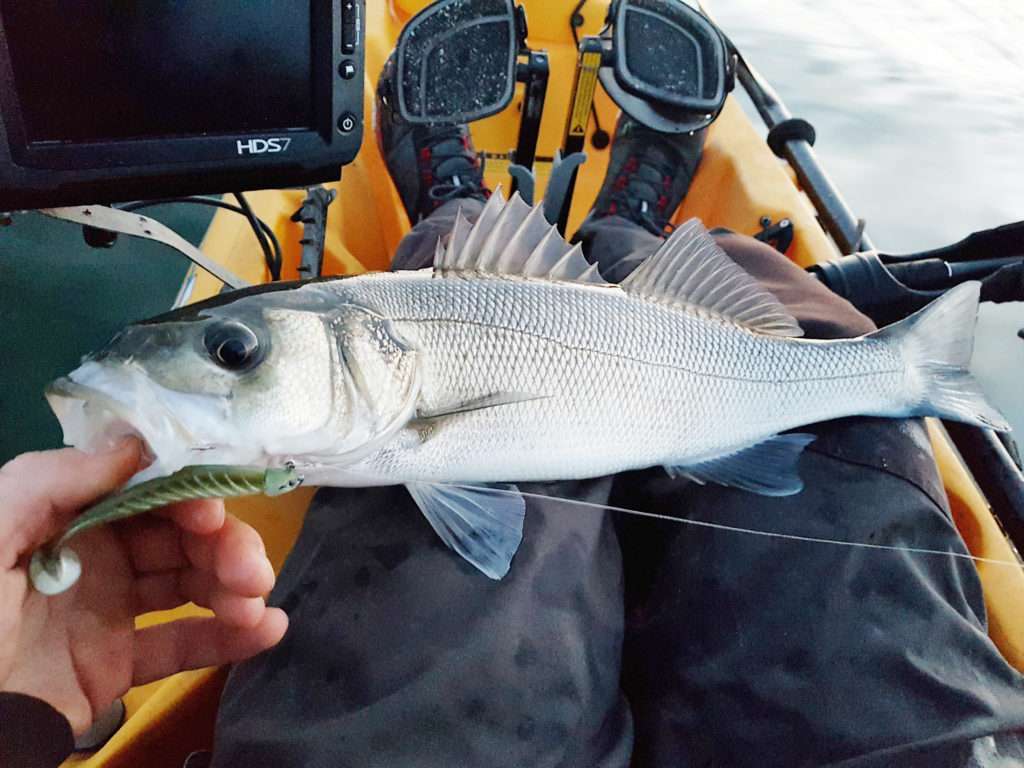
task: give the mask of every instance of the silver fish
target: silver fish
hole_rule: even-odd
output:
[[[512,486],[489,488],[485,484],[584,478],[661,464],[672,473],[769,495],[789,495],[802,489],[796,461],[813,436],[782,432],[813,422],[859,414],[890,417],[933,415],[1002,430],[1009,429],[968,373],[980,285],[966,282],[909,319],[861,338],[832,341],[805,340],[788,310],[725,254],[695,219],[678,228],[658,251],[618,286],[609,284],[541,216],[515,196],[507,202],[495,193],[473,227],[462,216],[431,269],[241,290],[130,327],[47,392],[69,444],[89,449],[123,433],[141,434],[157,460],[137,481],[199,463],[279,467],[292,462],[310,484],[345,486],[405,484],[430,523],[446,542],[492,579],[505,575],[521,538],[524,502]]]

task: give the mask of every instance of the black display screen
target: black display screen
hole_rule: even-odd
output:
[[[267,132],[312,128],[314,115],[313,38],[309,0],[244,0],[240,2],[201,0],[0,0],[15,86],[28,142],[87,142],[188,135]]]

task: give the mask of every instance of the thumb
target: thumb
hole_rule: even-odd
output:
[[[88,454],[75,449],[66,449],[28,453],[19,456],[0,468],[0,568],[9,567],[21,556],[37,548],[57,533],[85,506],[119,488],[135,473],[140,464],[141,446],[137,438],[128,438],[110,451],[96,454]]]

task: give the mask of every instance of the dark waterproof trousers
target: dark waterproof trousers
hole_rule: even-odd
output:
[[[506,579],[492,582],[443,546],[402,487],[320,490],[296,546],[284,568],[271,601],[289,612],[291,627],[281,645],[233,670],[222,700],[215,747],[216,766],[555,768],[738,766],[1004,766],[1024,758],[1014,731],[1024,726],[1024,683],[989,640],[979,578],[970,560],[787,540],[602,512],[560,502],[528,500],[523,542]],[[672,480],[660,468],[584,481],[519,486],[526,490],[729,525],[815,537],[966,552],[950,516],[923,423],[860,418],[821,424],[799,467],[807,488],[795,497],[775,498]],[[746,237],[725,233],[718,243],[787,305],[811,338],[851,336],[872,330],[870,321],[770,248]],[[607,279],[620,280],[662,241],[623,219],[612,217],[587,224],[579,236]],[[438,237],[449,233],[458,204],[474,216],[480,208],[464,200],[441,208],[405,238],[394,260],[396,269],[428,266]]]

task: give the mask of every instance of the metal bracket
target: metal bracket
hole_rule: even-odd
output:
[[[155,220],[137,213],[124,211],[106,206],[94,205],[40,209],[39,212],[50,217],[161,243],[174,249],[232,289],[248,287],[248,283],[206,256],[196,247],[166,226]]]
[[[513,163],[509,167],[509,173],[513,180],[512,187],[512,192],[517,192],[523,201],[528,205],[533,205],[535,192],[535,176],[532,170],[520,164]]]
[[[531,171],[534,164],[549,77],[549,67],[547,51],[532,51],[526,50],[520,51],[520,56],[527,55],[527,61],[517,64],[517,80],[525,83],[525,87],[517,145],[513,154],[513,163]],[[519,191],[524,200],[523,189],[519,186],[521,179],[510,167],[512,178],[511,192]]]
[[[762,228],[759,232],[753,235],[755,239],[770,245],[780,253],[785,255],[793,241],[794,233],[793,225],[790,219],[784,217],[774,224],[769,216],[762,216],[759,222]]]
[[[335,198],[337,193],[322,186],[308,188],[306,196],[300,208],[291,217],[292,222],[302,222],[303,232],[300,242],[302,247],[298,272],[302,278],[319,277],[322,273],[325,245],[328,208]]]

